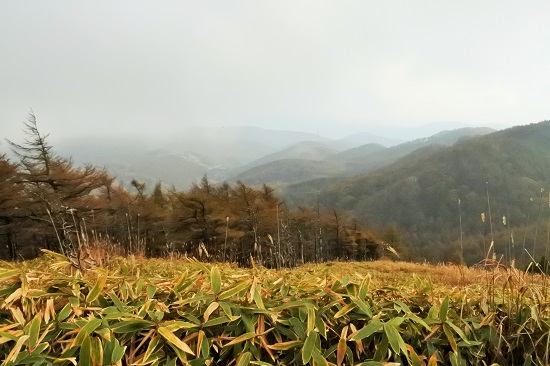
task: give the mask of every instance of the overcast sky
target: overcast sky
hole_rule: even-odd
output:
[[[9,137],[16,136],[30,108],[34,110],[43,129],[59,137],[93,134],[148,133],[166,134],[185,125],[223,126],[252,125],[269,128],[300,130],[334,136],[363,131],[382,131],[389,126],[412,126],[449,121],[473,125],[511,126],[550,119],[550,1],[319,1],[179,1],[13,1],[0,2],[0,134]]]

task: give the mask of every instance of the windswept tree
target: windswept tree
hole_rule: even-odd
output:
[[[86,165],[82,167],[74,167],[71,159],[57,154],[48,140],[48,136],[41,133],[38,128],[35,115],[31,111],[25,124],[25,132],[28,136],[22,144],[7,140],[20,161],[20,170],[18,174],[18,184],[23,185],[33,206],[28,215],[34,219],[49,222],[53,225],[59,243],[69,245],[73,250],[80,241],[77,234],[82,231],[80,221],[86,214],[103,205],[97,198],[103,193],[110,192],[112,181],[106,172],[91,165]]]

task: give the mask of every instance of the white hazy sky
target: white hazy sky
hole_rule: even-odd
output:
[[[262,0],[246,1],[63,1],[13,1],[0,2],[0,136],[11,137],[18,133],[28,112],[32,107],[44,129],[59,137],[93,134],[145,133],[160,134],[189,125],[217,126],[252,125],[269,128],[299,130],[335,136],[362,131],[383,131],[391,126],[410,126],[452,121],[473,125],[506,126],[536,122],[550,118],[550,50],[550,1],[440,1],[308,1]]]

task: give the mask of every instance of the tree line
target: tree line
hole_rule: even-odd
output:
[[[12,260],[35,257],[44,249],[60,252],[79,261],[94,251],[108,251],[123,254],[140,254],[148,256],[189,256],[205,260],[238,262],[244,265],[252,260],[269,267],[288,267],[303,263],[337,259],[362,260],[374,259],[384,255],[384,244],[374,233],[360,227],[355,220],[337,211],[318,206],[291,209],[276,196],[272,188],[267,185],[253,187],[240,182],[233,184],[213,184],[205,177],[185,191],[165,187],[159,182],[151,189],[135,179],[127,189],[105,170],[92,165],[75,166],[71,159],[57,154],[46,136],[39,131],[35,115],[31,113],[24,127],[27,137],[22,143],[8,141],[16,158],[14,162],[5,155],[0,155],[0,257]]]

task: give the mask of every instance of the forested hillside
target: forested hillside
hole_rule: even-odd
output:
[[[415,259],[425,258],[434,261],[460,261],[460,219],[464,236],[464,258],[471,264],[483,258],[489,250],[492,237],[495,241],[496,257],[508,260],[525,261],[529,259],[524,247],[537,259],[548,253],[548,236],[550,226],[545,218],[549,215],[547,188],[550,184],[550,123],[546,121],[536,124],[516,127],[484,136],[461,141],[450,147],[430,146],[416,151],[390,165],[375,172],[350,178],[335,178],[302,183],[289,187],[284,194],[285,200],[298,204],[315,200],[318,194],[321,204],[348,211],[368,224],[379,228],[396,226],[400,229],[403,240],[410,248],[411,257]],[[482,223],[482,212],[485,219]]]
[[[390,164],[407,155],[421,148],[434,145],[444,145],[449,146],[460,140],[482,135],[492,132],[490,128],[462,128],[457,130],[443,131],[432,136],[411,141],[387,148],[379,144],[369,143],[339,152],[328,150],[325,144],[317,143],[298,144],[280,152],[258,160],[239,169],[240,173],[234,178],[250,184],[257,184],[267,182],[272,182],[280,186],[302,182],[319,178],[330,178],[344,176],[353,176],[372,171]]]
[[[92,165],[76,166],[71,160],[56,153],[47,136],[38,131],[35,117],[32,113],[26,126],[28,137],[23,143],[9,142],[20,161],[14,162],[0,155],[0,257],[9,259],[28,258],[39,254],[41,248],[58,251],[74,256],[89,255],[90,248],[121,253],[136,253],[151,256],[193,256],[208,260],[229,260],[247,264],[252,257],[256,262],[273,267],[290,266],[310,261],[322,261],[336,258],[361,260],[380,257],[383,253],[380,239],[370,231],[362,229],[354,220],[333,210],[316,208],[292,210],[274,194],[273,189],[266,185],[254,188],[243,183],[214,185],[205,177],[185,191],[167,189],[158,183],[150,189],[142,182],[135,180],[131,182],[132,190],[127,190],[105,171]]]

